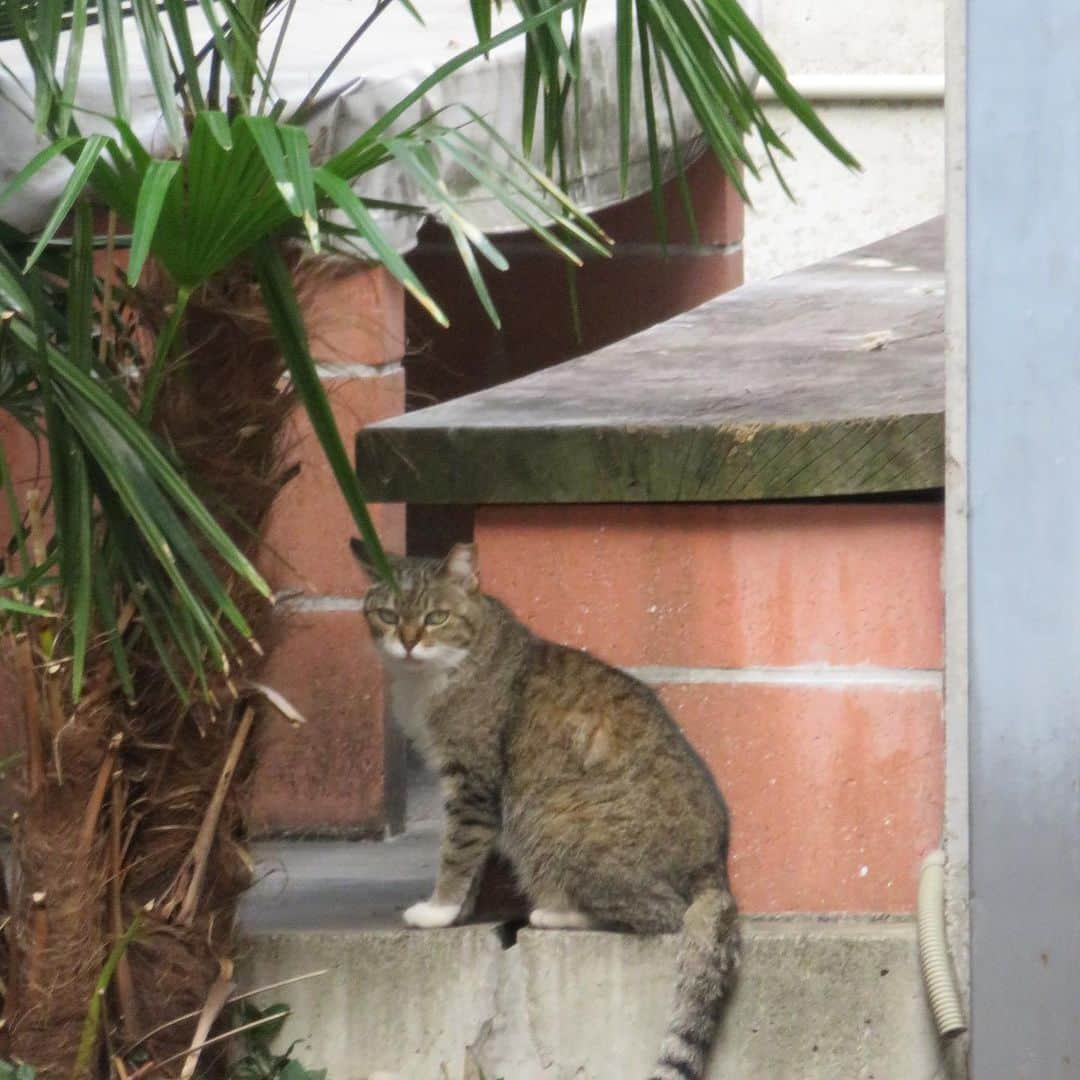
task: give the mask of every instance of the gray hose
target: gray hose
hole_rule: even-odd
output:
[[[945,853],[938,849],[928,854],[923,861],[920,876],[917,906],[917,937],[922,973],[934,1019],[940,1036],[944,1038],[953,1037],[967,1031],[947,946],[944,915],[944,875]]]

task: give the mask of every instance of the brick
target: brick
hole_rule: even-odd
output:
[[[659,248],[648,195],[599,212],[596,218],[616,239],[631,245],[608,259],[590,257],[574,274],[581,312],[581,338],[575,334],[566,263],[523,233],[508,234],[496,240],[507,251],[511,269],[484,275],[502,323],[501,331],[491,326],[444,228],[427,224],[409,262],[450,318],[450,329],[439,329],[414,301],[407,301],[408,319],[417,351],[408,361],[410,402],[425,404],[478,390],[594,350],[682,312],[743,283],[742,249],[729,250],[742,236],[742,203],[711,160],[701,159],[690,168],[690,182],[695,194],[703,253],[688,254],[677,249],[666,259]],[[670,185],[665,197],[669,205],[670,243],[680,245],[691,242],[674,189]]]
[[[405,350],[404,317],[404,291],[395,279],[381,266],[348,265],[336,267],[334,273],[323,272],[303,294],[303,309],[312,355],[322,364],[360,364],[377,366],[401,360]]]
[[[914,908],[921,856],[938,845],[943,812],[943,730],[940,693],[934,689],[842,688],[742,685],[674,685],[661,688],[662,698],[720,783],[733,817],[731,864],[734,891],[745,912],[908,912]]]
[[[285,459],[300,464],[300,473],[285,486],[273,505],[266,526],[259,565],[275,589],[296,588],[315,595],[360,596],[367,586],[348,547],[348,539],[358,532],[304,411],[299,408],[290,421]],[[379,377],[335,380],[327,384],[328,395],[345,447],[351,447],[353,434],[362,426],[403,411],[404,375],[399,371]],[[396,505],[372,506],[370,511],[384,543],[394,550],[404,550],[404,508]]]
[[[252,827],[257,834],[305,833],[323,835],[379,835],[384,827],[384,715],[381,674],[360,612],[309,612],[283,616],[278,624],[261,680],[279,690],[306,718],[308,723],[296,728],[275,715],[266,720],[259,734],[257,771],[253,788]]]
[[[551,639],[589,648],[617,664],[728,667],[824,664],[936,669],[941,667],[943,607],[940,572],[943,521],[941,503],[862,503],[478,507],[476,525],[482,580],[538,632]]]
[[[686,178],[697,227],[697,238],[700,243],[710,245],[726,245],[740,242],[743,236],[744,222],[744,209],[742,201],[711,154],[704,153],[687,168]],[[598,223],[617,241],[652,241],[658,239],[651,195],[647,193],[598,212],[595,216]],[[694,242],[694,235],[684,211],[678,184],[672,180],[664,188],[663,196],[669,244],[687,244]]]
[[[581,339],[575,335],[567,266],[559,260],[526,247],[514,254],[509,272],[487,274],[486,281],[502,321],[501,331],[492,327],[464,275],[447,254],[416,256],[418,272],[449,316],[451,327],[445,331],[433,326],[421,313],[409,311],[424,334],[414,357],[408,362],[410,403],[427,404],[491,386],[595,350],[679,314],[742,283],[742,253],[664,256],[657,250],[591,260],[574,272],[581,319]]]

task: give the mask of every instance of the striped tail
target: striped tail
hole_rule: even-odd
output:
[[[741,941],[737,921],[737,905],[725,886],[702,889],[686,911],[677,960],[677,976],[673,1016],[661,1048],[659,1059],[649,1080],[702,1080],[719,1017],[721,1004],[733,987],[740,958]]]

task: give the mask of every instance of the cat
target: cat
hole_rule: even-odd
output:
[[[727,878],[728,813],[715,782],[654,693],[642,683],[585,652],[548,642],[532,634],[500,601],[481,592],[474,546],[458,544],[444,560],[390,557],[396,585],[377,581],[359,540],[351,548],[375,582],[364,596],[364,613],[387,677],[391,714],[439,775],[446,816],[435,893],[404,911],[404,922],[415,927],[447,927],[467,917],[485,862],[495,848],[508,859],[531,906],[530,923],[536,928],[608,928],[648,934],[680,931],[674,1012],[651,1080],[701,1080],[723,1000],[733,986],[741,952],[737,908]]]

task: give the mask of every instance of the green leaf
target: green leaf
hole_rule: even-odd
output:
[[[369,244],[377,257],[387,269],[429,313],[440,325],[447,326],[449,321],[424,288],[406,261],[389,242],[362,201],[352,190],[347,182],[325,168],[319,168],[313,171],[315,183],[348,218],[358,232]]]
[[[470,6],[474,25],[478,40],[482,44],[490,40],[492,27],[492,0],[470,0]]]
[[[72,147],[83,141],[79,136],[68,136],[51,142],[31,159],[12,179],[0,193],[0,206],[4,203],[27,183],[35,177],[43,168],[60,155],[64,154]]]
[[[695,246],[701,242],[694,208],[686,174],[686,162],[680,142],[671,93],[664,59],[654,41],[654,52],[657,72],[666,109],[669,135],[675,166],[675,176],[685,220],[688,226],[692,242]]]
[[[43,48],[36,27],[31,27],[27,21],[23,3],[18,0],[3,0],[3,9],[10,23],[10,31],[19,41],[25,56],[33,71],[35,84],[35,132],[39,134],[48,130],[56,103],[61,98],[61,92],[55,76],[54,61],[50,59],[47,48]]]
[[[91,348],[94,324],[93,311],[95,284],[93,253],[94,234],[91,208],[87,200],[79,200],[75,210],[69,265],[67,328],[68,349],[73,364],[87,372],[91,366]]]
[[[289,273],[280,253],[267,239],[258,245],[253,254],[264,302],[296,390],[304,405],[312,425],[377,571],[384,580],[393,582],[393,575],[366,507],[362,491],[344,448],[334,417],[308,347],[305,328]]]
[[[71,110],[77,91],[87,19],[87,0],[75,0],[71,5],[72,14],[67,53],[65,63],[61,101],[57,116],[56,135],[65,135],[70,126]]]
[[[57,0],[40,0],[35,4],[36,14],[34,33],[42,59],[51,73],[55,71],[63,5]],[[44,130],[47,124],[49,117],[56,105],[55,94],[49,84],[39,81],[36,89],[38,128]]]
[[[364,134],[329,160],[324,167],[345,179],[354,179],[366,161],[366,155],[385,131],[389,130],[396,120],[414,104],[424,98],[433,88],[446,80],[449,75],[472,61],[560,15],[581,0],[559,0],[555,4],[535,16],[523,20],[494,36],[486,44],[479,44],[463,51],[439,67],[375,121]]]
[[[130,106],[128,88],[128,64],[123,24],[123,8],[121,0],[99,0],[98,4],[103,35],[103,45],[113,102],[113,106],[116,117],[126,123],[130,123]]]
[[[427,26],[420,12],[410,0],[397,0],[401,5],[420,26]]]
[[[218,0],[228,15],[231,22],[227,31],[219,19],[214,0],[199,0],[200,7],[211,29],[215,52],[229,73],[231,84],[230,93],[237,99],[242,112],[248,112],[253,81],[258,71],[257,45],[251,26],[237,10],[235,5],[223,0]]]
[[[522,124],[521,143],[525,154],[531,153],[534,142],[536,117],[539,101],[541,75],[535,47],[531,39],[527,38],[525,48],[523,71]]]
[[[133,285],[137,282],[151,249],[154,236],[169,191],[180,171],[180,162],[173,160],[153,160],[148,167],[139,191],[132,231],[132,241],[127,272],[127,281]]]
[[[282,198],[292,214],[299,217],[302,212],[299,194],[291,179],[278,126],[270,118],[260,117],[249,117],[242,121],[247,132],[251,135]]]
[[[299,215],[307,233],[309,242],[316,253],[320,251],[319,230],[314,179],[307,133],[301,128],[290,125],[280,125],[277,130],[284,150],[286,172],[295,195]]]
[[[27,603],[10,599],[0,594],[0,611],[10,613],[38,617],[57,618],[59,613]]]
[[[289,1060],[279,1074],[281,1080],[326,1080],[327,1074],[327,1069],[308,1069],[295,1060]]]
[[[103,550],[94,561],[93,595],[102,629],[107,639],[116,672],[126,699],[130,703],[135,701],[135,692],[130,669],[119,629],[117,615],[112,593],[113,584],[117,577],[116,568],[111,565],[110,552]],[[159,647],[159,656],[164,651]]]
[[[649,49],[647,24],[643,10],[639,8],[639,21],[638,26],[641,48],[643,102],[645,110],[647,141],[650,175],[650,197],[661,247],[666,254],[667,236],[667,225],[663,194],[664,176],[658,140]]]
[[[626,196],[630,149],[630,134],[633,44],[634,26],[632,18],[633,0],[617,0],[615,32],[616,36],[616,63],[619,130],[619,172],[620,192]]]
[[[199,63],[192,40],[187,8],[191,0],[162,0],[180,59],[183,75],[182,92],[190,101],[195,112],[199,113],[206,109],[206,103],[202,90],[198,69]]]
[[[119,964],[120,960],[138,933],[141,925],[142,913],[137,913],[127,929],[114,943],[96,982],[95,988],[87,1005],[87,1015],[82,1028],[78,1052],[74,1069],[75,1077],[88,1076],[97,1046],[98,1032],[105,993]]]
[[[241,1011],[244,1024],[256,1020],[267,1020],[263,1024],[245,1033],[247,1042],[253,1047],[269,1048],[275,1039],[279,1036],[290,1013],[289,1007],[281,1002],[261,1009],[249,1004],[247,1008]]]
[[[202,626],[209,642],[218,641],[220,636],[186,581],[185,572],[202,584],[213,601],[242,635],[251,636],[247,624],[212,572],[178,516],[178,510],[198,530],[220,557],[263,596],[269,596],[269,587],[166,458],[149,433],[101,385],[74,366],[67,357],[50,345],[46,348],[52,379],[64,382],[58,397],[68,422],[75,428],[107,475],[127,511],[139,525],[158,562]],[[33,333],[14,319],[13,332],[33,344]]]
[[[454,223],[491,264],[502,271],[509,266],[504,255],[496,248],[484,232],[471,222],[462,212],[446,186],[436,159],[422,142],[405,138],[384,139],[384,144],[397,161],[407,170],[426,194],[435,213],[447,224]]]
[[[161,17],[156,0],[133,0],[132,9],[142,43],[145,62],[149,71],[157,100],[162,112],[171,146],[178,154],[183,146],[183,126],[174,88],[174,79],[168,56],[168,48],[161,24]]]
[[[89,178],[103,151],[110,141],[106,136],[95,134],[87,138],[76,162],[72,173],[65,185],[33,251],[27,261],[25,269],[29,270],[38,259],[61,225],[77,199],[86,186]]]

